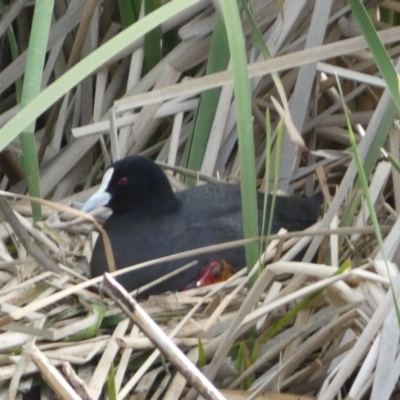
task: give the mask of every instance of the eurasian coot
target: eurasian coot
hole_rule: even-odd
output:
[[[241,210],[240,186],[221,183],[198,186],[175,194],[165,174],[152,160],[138,156],[131,156],[116,162],[106,173],[100,188],[85,204],[83,210],[89,211],[101,205],[107,205],[114,211],[103,225],[111,241],[116,264],[118,269],[146,261],[205,246],[236,240],[243,238]],[[245,266],[244,248],[235,248],[182,260],[155,265],[123,275],[119,280],[127,290],[132,291],[196,259],[199,263],[194,267],[146,291],[143,295],[155,294],[167,291],[180,291],[198,279],[201,269],[213,259],[227,260],[235,270]],[[319,216],[322,199],[321,193],[308,198],[277,197],[271,233],[277,232],[281,227],[291,231],[303,230],[313,224]],[[91,263],[92,277],[101,275],[108,270],[102,241],[100,237],[94,248]],[[263,199],[263,194],[258,193],[259,219],[261,222]]]

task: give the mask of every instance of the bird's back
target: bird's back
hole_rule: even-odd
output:
[[[134,212],[111,216],[104,225],[111,241],[117,269],[177,253],[212,245],[242,239],[243,233],[241,210],[240,188],[234,185],[214,184],[192,188],[177,194],[180,204],[180,208],[169,213],[154,213],[146,214]],[[182,260],[162,263],[147,267],[143,270],[138,270],[122,276],[119,280],[130,291],[150,282],[193,260],[199,260],[197,265],[147,292],[146,295],[168,291],[178,291],[197,278],[201,268],[214,258],[225,259],[231,263],[233,268],[237,269],[245,266],[244,248],[235,248],[203,255],[188,257]],[[318,217],[321,200],[319,196],[308,198],[277,197],[272,234],[283,227],[289,230],[303,230],[315,222]],[[98,276],[108,270],[101,237],[94,248],[91,264],[92,276]],[[263,194],[258,194],[259,208],[258,212],[260,225],[262,217]]]

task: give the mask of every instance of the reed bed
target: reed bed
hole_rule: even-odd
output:
[[[175,1],[141,10],[141,1],[55,1],[41,85],[42,93],[21,109],[18,90],[26,63],[26,43],[32,18],[32,4],[17,0],[1,7],[0,33],[3,56],[0,61],[0,163],[2,171],[0,209],[4,218],[0,226],[0,398],[12,399],[54,393],[61,399],[99,399],[105,392],[110,399],[140,398],[157,399],[199,398],[256,399],[399,399],[399,321],[393,301],[399,295],[399,133],[396,104],[346,1],[253,0],[248,15],[242,3],[241,17],[250,89],[254,152],[249,155],[258,190],[306,196],[321,190],[326,200],[318,223],[304,232],[270,234],[257,263],[266,266],[255,281],[255,269],[243,269],[223,283],[177,293],[159,294],[130,307],[110,278],[104,285],[101,277],[89,280],[89,260],[100,223],[107,217],[107,210],[96,211],[90,216],[79,211],[81,204],[93,193],[110,162],[130,154],[148,155],[164,167],[175,190],[215,181],[239,183],[247,179],[238,114],[235,72],[223,26],[223,9],[218,1],[199,0]],[[31,210],[24,173],[18,163],[19,156],[27,157],[17,136],[34,121],[43,220],[38,220]],[[397,70],[399,49],[398,3],[387,0],[365,2],[380,37]],[[374,208],[372,218],[362,189],[348,131],[347,115],[354,132]],[[266,131],[269,125],[272,147],[268,151]],[[383,243],[371,221],[376,218]],[[284,132],[282,146],[278,146],[280,132]],[[345,105],[341,99],[337,79],[343,92]],[[19,52],[12,51],[15,38]]]

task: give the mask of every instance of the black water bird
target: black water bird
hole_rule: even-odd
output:
[[[193,249],[243,238],[240,187],[235,185],[220,183],[203,185],[174,193],[166,175],[152,160],[138,156],[131,156],[116,162],[106,173],[100,188],[85,204],[83,210],[89,211],[101,205],[106,205],[114,211],[104,224],[104,228],[109,235],[117,268],[119,269],[139,263]],[[168,291],[181,291],[197,279],[202,268],[214,259],[227,260],[235,271],[245,266],[244,248],[232,248],[213,254],[205,254],[152,266],[122,275],[118,279],[128,291],[132,291],[172,271],[193,260],[198,260],[198,264],[191,268],[141,294],[141,297]],[[277,196],[271,233],[276,233],[281,227],[291,231],[303,230],[317,221],[323,196],[318,193],[308,198]],[[101,275],[108,270],[102,239],[99,237],[93,250],[91,268],[92,277]],[[261,226],[263,200],[264,195],[258,192],[259,220]]]

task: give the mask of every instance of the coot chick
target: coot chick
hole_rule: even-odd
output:
[[[225,281],[229,278],[234,274],[231,264],[227,261],[223,259],[211,260],[206,266],[205,266],[200,270],[198,278],[187,285],[182,289],[185,290],[196,288],[203,287],[208,285]]]
[[[83,210],[88,211],[105,204],[114,211],[103,225],[110,239],[117,269],[119,269],[154,259],[193,249],[243,238],[240,186],[221,183],[197,186],[175,194],[165,174],[152,160],[138,156],[131,156],[118,161],[106,172],[99,190],[85,203]],[[179,291],[197,280],[203,267],[213,259],[226,260],[236,270],[246,266],[244,248],[222,250],[214,254],[207,254],[155,265],[127,273],[118,279],[129,292],[151,282],[193,260],[198,260],[196,266],[155,286],[139,295],[143,297],[168,291]],[[315,223],[319,215],[322,197],[320,193],[309,198],[277,197],[272,226],[272,233],[276,233],[281,227],[291,231],[300,231]],[[98,239],[94,248],[90,265],[92,277],[99,276],[108,270],[102,239]],[[260,232],[262,218],[263,194],[258,193]]]

